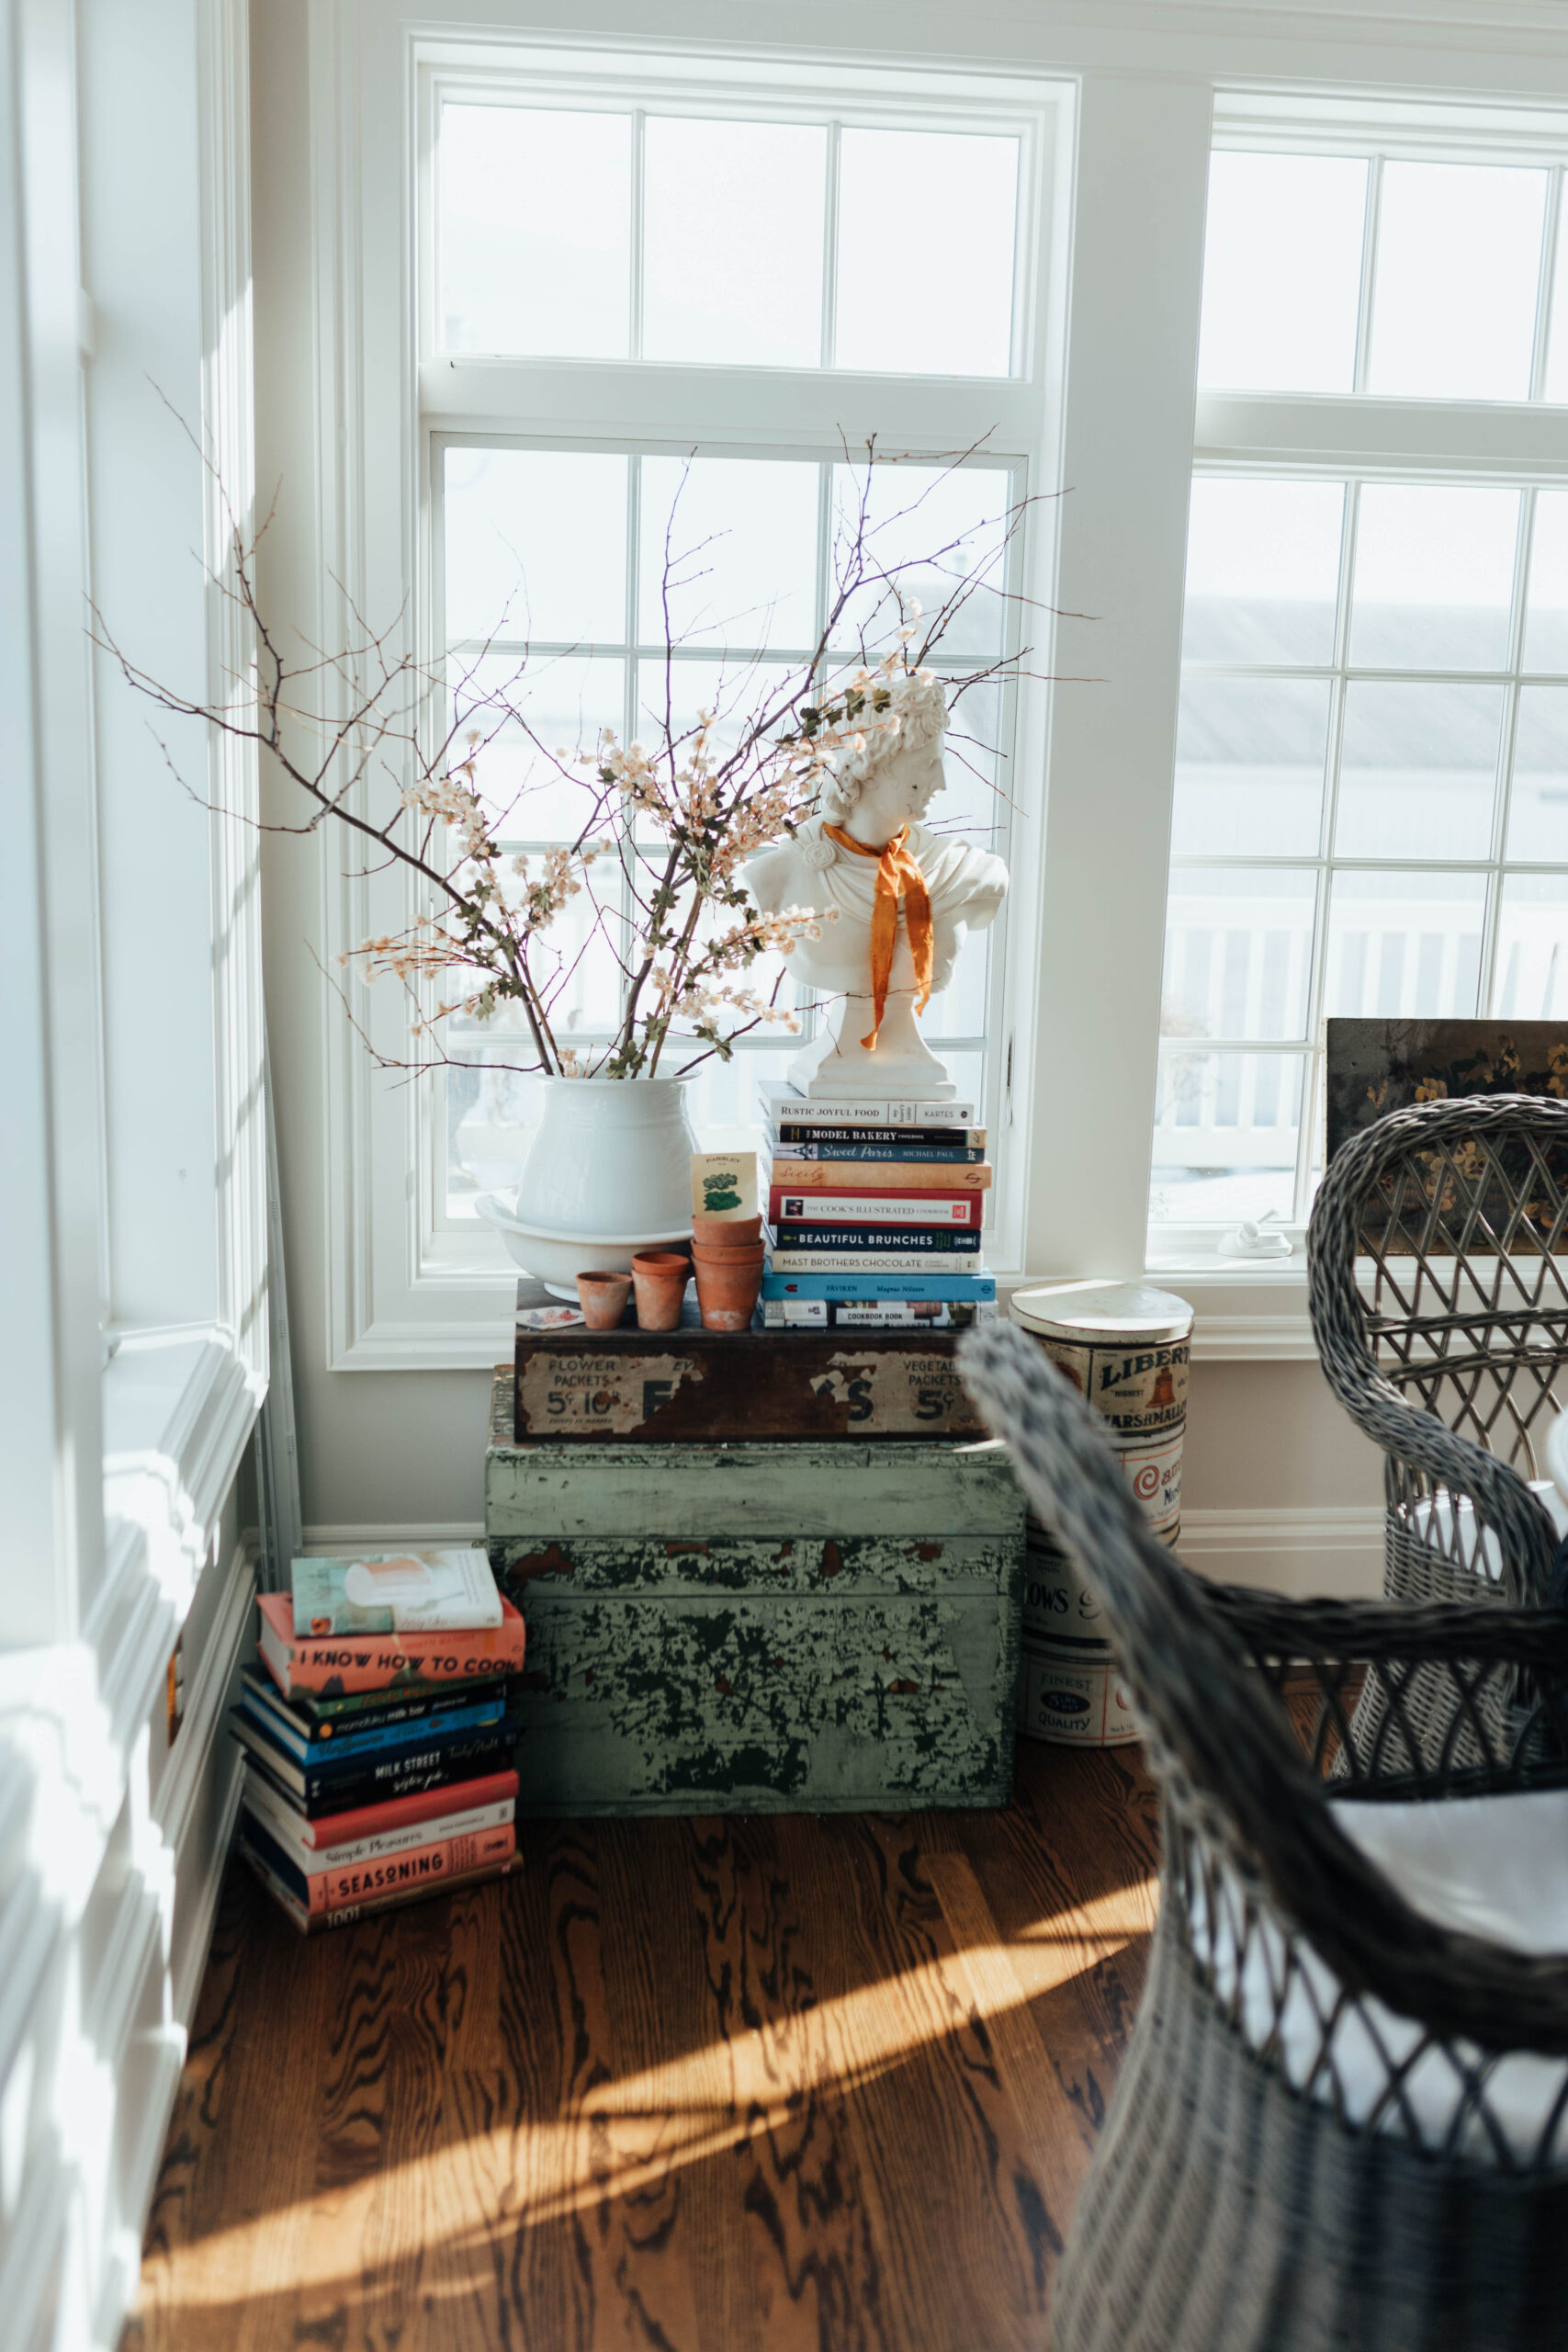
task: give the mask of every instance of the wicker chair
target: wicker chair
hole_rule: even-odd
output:
[[[1416,1600],[1486,1595],[1538,1603],[1548,1598],[1564,1515],[1544,1474],[1544,1440],[1568,1396],[1568,1103],[1533,1096],[1499,1096],[1427,1103],[1392,1113],[1340,1146],[1316,1194],[1308,1236],[1309,1308],[1324,1374],[1350,1417],[1385,1453],[1387,1592]],[[1371,1259],[1374,1280],[1369,1301],[1355,1278],[1357,1256]]]
[[[1539,2352],[1568,2343],[1568,1628],[1558,1611],[1487,1603],[1304,1603],[1201,1583],[1148,1532],[1094,1415],[1020,1331],[995,1326],[964,1341],[963,1373],[992,1427],[1009,1442],[1028,1500],[1100,1589],[1163,1801],[1163,1896],[1149,1982],[1061,2267],[1053,2318],[1056,2352]],[[1416,1672],[1442,1672],[1451,1687],[1444,1733],[1409,1715],[1403,1696]],[[1498,1681],[1531,1698],[1500,1744],[1486,1693]],[[1372,1734],[1355,1698],[1367,1683],[1382,1691]],[[1476,1760],[1456,1761],[1461,1723]]]

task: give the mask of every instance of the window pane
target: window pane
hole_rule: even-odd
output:
[[[1541,170],[1469,164],[1388,162],[1382,171],[1368,389],[1378,394],[1477,400],[1523,400],[1529,398],[1547,175]]]
[[[827,130],[822,125],[717,121],[649,117],[645,127],[643,355],[659,361],[815,368],[820,363]]]
[[[627,459],[619,455],[451,447],[445,464],[445,590],[446,639],[560,644],[619,643],[624,635]]]
[[[1506,878],[1502,889],[1493,1009],[1498,1018],[1559,1018],[1568,1015],[1568,877],[1558,876],[1518,876]]]
[[[932,832],[989,846],[995,831],[1008,812],[1011,790],[1011,765],[1002,754],[1003,697],[997,684],[980,683],[953,696],[960,682],[951,679],[945,686],[950,718],[943,751],[944,788],[928,809],[925,823]]]
[[[1333,656],[1345,488],[1340,484],[1198,477],[1192,485],[1190,511],[1183,653],[1188,661],[1325,664]]]
[[[829,598],[849,583],[850,560],[864,504],[863,585],[848,597],[831,639],[836,649],[846,651],[863,641],[873,657],[889,650],[900,623],[899,595],[921,605],[919,645],[949,599],[963,598],[935,649],[946,660],[990,659],[1004,646],[1008,511],[1014,496],[1011,475],[998,468],[942,468],[887,463],[835,469]]]
[[[1506,662],[1519,493],[1503,489],[1368,484],[1359,494],[1349,658],[1356,665],[1424,669],[1502,669]]]
[[[1476,1012],[1485,891],[1483,874],[1340,873],[1333,879],[1324,1013],[1332,1016],[1471,1016]]]
[[[601,727],[621,732],[624,722],[624,664],[617,659],[589,660],[575,656],[535,656],[521,673],[511,656],[491,656],[451,683],[458,723],[479,728],[485,739],[476,762],[476,779],[489,819],[505,841],[572,842],[594,820],[599,788],[592,770],[577,766],[576,753],[593,746]],[[554,757],[558,752],[572,776],[562,775]],[[510,720],[499,706],[511,705],[519,721]]]
[[[1516,722],[1506,844],[1508,859],[1568,861],[1568,686],[1529,686],[1521,688]]]
[[[1225,868],[1176,868],[1170,876],[1161,1025],[1165,1036],[1284,1039],[1304,1035],[1316,889],[1315,873]]]
[[[1568,492],[1537,492],[1534,511],[1523,654],[1525,669],[1568,672]]]
[[[840,369],[1002,377],[1010,372],[1019,160],[1019,141],[997,136],[846,129],[840,134],[836,363]]]
[[[631,117],[449,104],[442,112],[441,343],[448,351],[623,358],[628,351]]]
[[[1397,858],[1417,853],[1433,858],[1485,857],[1490,852],[1503,695],[1501,687],[1351,682],[1347,688],[1335,850],[1338,856]]]
[[[1157,1089],[1151,1189],[1151,1219],[1156,1222],[1219,1221],[1292,1216],[1303,1062],[1299,1056],[1197,1051],[1168,1046],[1162,1049]]]
[[[958,957],[950,987],[931,999],[924,1015],[919,1016],[919,1025],[928,1041],[938,1046],[945,1038],[981,1035],[986,1033],[989,953],[993,934],[990,931],[967,936]]]
[[[477,1196],[492,1192],[514,1195],[543,1107],[543,1086],[537,1073],[495,1066],[479,1056],[473,1062],[442,1071],[446,1099],[447,1216],[471,1221]],[[525,1046],[514,1055],[519,1062],[530,1057]]]
[[[633,738],[650,747],[662,741],[667,706],[684,759],[703,709],[714,714],[708,746],[711,759],[721,761],[734,751],[758,718],[764,716],[787,682],[797,681],[802,673],[796,665],[739,661],[728,663],[705,659],[680,660],[669,664],[668,682],[664,659],[650,654],[638,662]],[[651,814],[639,812],[635,821],[638,840],[652,844],[668,839]],[[770,741],[781,726],[777,721],[764,730]]]
[[[1179,723],[1172,847],[1180,854],[1315,854],[1319,842],[1330,693],[1327,682],[1190,675],[1183,684]]]
[[[669,624],[674,641],[741,649],[770,646],[809,652],[815,643],[818,468],[815,463],[784,460],[650,458],[642,460],[640,634],[643,644],[661,645],[666,639],[665,594],[668,580]]]
[[[1353,390],[1368,167],[1364,159],[1221,152],[1211,160],[1199,377],[1201,384],[1246,390],[1348,392]]]
[[[592,869],[592,878],[568,900],[547,930],[536,935],[530,953],[530,966],[538,979],[552,1029],[558,1040],[613,1032],[618,1016],[625,977],[623,956],[625,931],[620,910],[621,880],[618,866],[606,858]],[[536,875],[542,871],[542,858],[531,860]]]

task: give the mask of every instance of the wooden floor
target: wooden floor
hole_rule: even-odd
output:
[[[1016,1801],[1003,1813],[529,1825],[520,1877],[304,1942],[237,1869],[229,1881],[149,2227],[141,2297],[122,2352],[1003,2352],[1043,2346],[1053,2271],[1138,1999],[1156,1894],[1155,1805],[1134,1749],[1086,1755],[1023,1743]]]

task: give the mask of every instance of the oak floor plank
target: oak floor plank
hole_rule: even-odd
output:
[[[1051,2275],[1131,2024],[1156,1902],[1157,1821],[1136,1751],[1078,1754],[1020,1744],[1017,1798],[998,1813],[564,1822],[529,1826],[516,1877],[301,1939],[242,1871],[229,1878],[149,2224],[141,2300],[121,2352],[1043,2352]]]

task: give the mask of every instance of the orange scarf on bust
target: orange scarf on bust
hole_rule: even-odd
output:
[[[840,847],[861,857],[878,860],[873,911],[871,962],[874,1019],[873,1031],[860,1041],[868,1050],[875,1047],[884,1015],[897,939],[898,901],[908,899],[906,916],[918,989],[916,1012],[924,1010],[931,995],[933,967],[933,939],[930,894],[917,860],[908,849],[908,824],[879,852],[857,842],[840,826],[824,821],[822,833]]]

